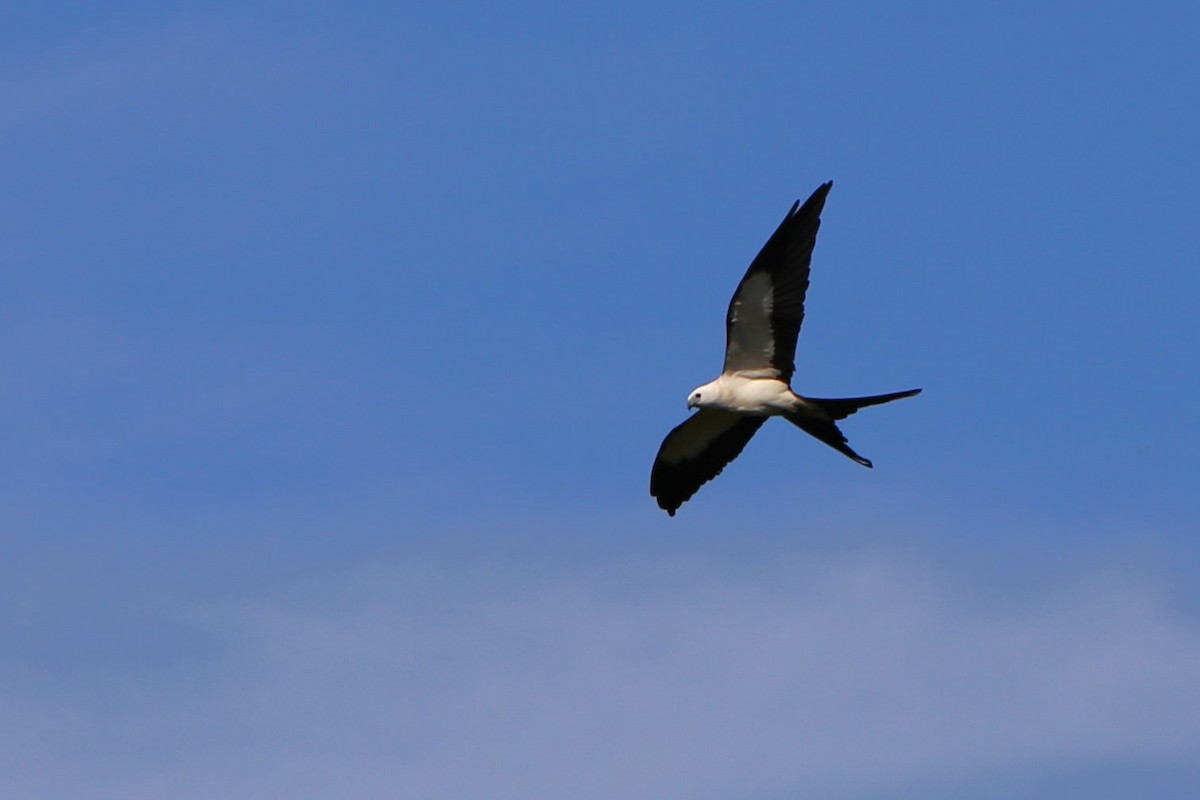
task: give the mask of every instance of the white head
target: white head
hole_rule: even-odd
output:
[[[688,398],[687,405],[689,409],[701,408],[716,405],[719,398],[720,390],[717,384],[717,380],[696,388],[690,394]]]

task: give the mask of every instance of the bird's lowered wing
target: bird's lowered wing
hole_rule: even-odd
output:
[[[727,345],[724,366],[724,373],[751,372],[757,377],[776,377],[789,383],[794,371],[794,358],[798,334],[803,320],[805,296],[809,283],[810,263],[822,212],[832,181],[819,186],[803,205],[796,203],[753,261],[735,291],[727,312]]]
[[[705,483],[718,475],[728,463],[737,457],[766,418],[742,415],[716,408],[702,408],[670,432],[663,441],[652,469],[650,491],[660,507],[671,515]]]

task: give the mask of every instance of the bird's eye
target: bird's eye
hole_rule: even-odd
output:
[[[702,398],[702,395],[699,393],[697,393],[695,397],[698,400]]]

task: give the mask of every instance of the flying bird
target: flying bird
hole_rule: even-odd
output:
[[[803,205],[797,201],[749,267],[733,295],[726,316],[726,348],[723,372],[717,379],[692,390],[686,403],[697,411],[671,431],[662,442],[651,472],[650,493],[671,517],[705,483],[717,476],[740,452],[769,417],[780,416],[865,467],[871,468],[873,463],[852,450],[836,423],[863,408],[917,395],[920,389],[864,397],[828,399],[802,397],[791,390],[796,343],[803,318],[811,261],[822,210],[833,182],[820,185]]]

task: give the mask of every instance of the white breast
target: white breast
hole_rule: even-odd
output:
[[[724,375],[719,379],[722,386],[722,405],[730,410],[745,413],[768,415],[777,415],[786,410],[791,410],[796,401],[787,384],[780,380],[772,378],[750,378],[734,375]]]

